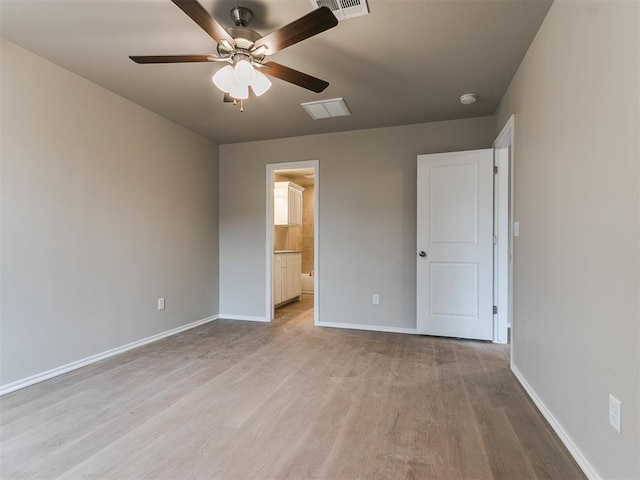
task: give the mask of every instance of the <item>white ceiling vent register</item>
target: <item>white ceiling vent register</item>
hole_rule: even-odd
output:
[[[351,112],[342,98],[336,98],[334,99],[302,103],[300,104],[314,120],[337,117],[344,116],[350,116]]]
[[[316,8],[324,6],[329,7],[339,21],[349,18],[365,15],[369,13],[368,6],[366,0],[311,0],[312,5]]]

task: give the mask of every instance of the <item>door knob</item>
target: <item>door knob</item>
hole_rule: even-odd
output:
[[[425,251],[420,251],[419,254],[420,257],[426,257],[427,255]]]

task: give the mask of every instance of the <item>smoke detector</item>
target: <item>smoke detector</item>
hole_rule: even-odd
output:
[[[310,0],[314,8],[318,8],[324,6],[328,7],[339,21],[349,18],[365,15],[369,13],[368,6],[366,0]]]
[[[463,94],[460,98],[460,102],[464,105],[469,105],[475,103],[477,100],[477,94],[475,93],[465,93],[467,94]]]

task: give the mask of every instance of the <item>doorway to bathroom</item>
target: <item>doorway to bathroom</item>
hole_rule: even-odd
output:
[[[283,322],[293,321],[317,325],[318,319],[318,203],[319,172],[317,160],[273,164],[269,164],[266,171],[267,211],[266,226],[267,264],[266,293],[267,317],[271,321]]]

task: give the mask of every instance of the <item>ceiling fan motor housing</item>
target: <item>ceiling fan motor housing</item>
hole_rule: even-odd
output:
[[[264,55],[255,55],[250,52],[256,41],[263,36],[248,27],[253,17],[253,13],[249,8],[241,6],[236,6],[231,11],[231,17],[234,22],[235,26],[225,29],[235,41],[235,48],[228,48],[230,45],[218,44],[217,50],[219,55],[223,57],[231,57],[232,61],[235,54],[240,54],[248,56],[252,59],[260,61],[264,58]]]
[[[250,23],[253,17],[253,13],[249,8],[241,6],[237,6],[232,9],[230,13],[235,25],[238,27],[247,27]]]

